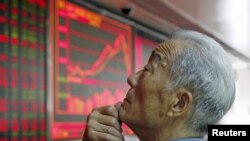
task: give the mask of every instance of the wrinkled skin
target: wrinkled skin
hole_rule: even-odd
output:
[[[88,117],[87,122],[85,133],[84,133],[82,141],[124,141],[124,136],[123,138],[121,124],[118,119],[118,110],[120,107],[121,103],[118,103],[114,106],[106,106],[98,108],[95,108]]]

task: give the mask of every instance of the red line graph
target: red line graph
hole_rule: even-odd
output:
[[[74,65],[68,65],[67,68],[69,72],[68,76],[67,77],[68,82],[74,82],[79,83],[79,77],[82,78],[86,77],[87,76],[93,76],[101,72],[112,58],[116,55],[121,51],[123,51],[124,55],[124,61],[127,71],[127,73],[128,75],[132,73],[131,62],[132,62],[131,58],[131,50],[125,39],[124,35],[121,34],[117,36],[113,43],[113,45],[110,44],[106,44],[104,48],[100,54],[98,58],[89,69],[85,70],[84,70],[78,65],[72,66]]]
[[[77,138],[81,137],[84,127],[85,121],[79,119],[83,116],[86,117],[94,107],[98,107],[106,105],[113,105],[124,98],[127,89],[127,85],[124,81],[128,75],[132,74],[133,70],[132,59],[132,31],[130,26],[99,14],[84,8],[63,0],[58,0],[57,2],[55,17],[57,17],[57,22],[55,22],[55,47],[55,77],[54,81],[55,87],[54,104],[53,102],[54,112],[58,115],[54,117],[52,124],[52,139],[64,139]],[[130,134],[133,132],[129,128],[123,127],[126,134]],[[73,120],[70,119],[71,116]]]

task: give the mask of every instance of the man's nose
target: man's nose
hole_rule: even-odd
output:
[[[132,87],[135,87],[137,85],[138,79],[140,72],[141,71],[138,72],[133,74],[128,77],[127,80],[128,84]]]

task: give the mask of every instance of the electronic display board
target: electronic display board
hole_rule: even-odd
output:
[[[46,0],[1,0],[0,3],[0,141],[46,141],[46,102],[45,98],[46,90],[45,82],[46,82],[45,70],[46,60],[45,61],[46,49],[46,38],[45,40],[46,32]]]
[[[54,69],[54,76],[53,80],[55,85],[52,95],[53,95],[53,115],[50,122],[52,139],[74,139],[81,138],[84,131],[85,123],[87,116],[94,107],[114,104],[118,101],[122,101],[127,93],[128,85],[126,82],[127,76],[133,73],[132,42],[132,28],[126,24],[122,23],[103,15],[97,13],[65,0],[56,0],[54,13],[55,20],[54,25],[49,25],[54,27],[54,45],[55,51],[53,59]],[[127,127],[123,127],[126,134],[131,134],[132,132]]]

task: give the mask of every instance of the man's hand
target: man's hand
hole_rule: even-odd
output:
[[[118,118],[119,117],[118,112],[118,110],[121,104],[119,103],[114,106],[108,106],[97,108],[94,109],[88,117],[87,119],[87,123],[85,132],[83,137],[83,141],[124,141],[124,138],[122,134],[122,130],[121,125]]]

